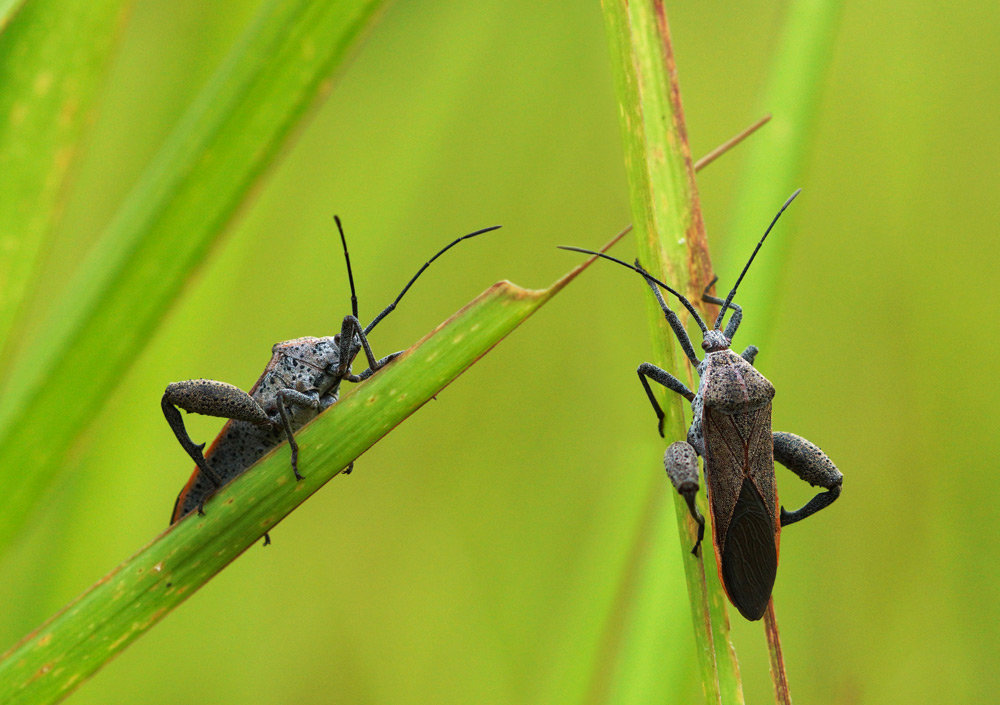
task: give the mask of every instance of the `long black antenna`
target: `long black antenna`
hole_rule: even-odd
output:
[[[643,269],[629,264],[612,256],[603,253],[576,247],[566,246],[558,246],[559,249],[578,252],[597,256],[619,264],[640,274],[647,280],[656,284],[676,297],[694,317],[700,328],[703,334],[708,332],[705,324],[700,316],[688,299],[672,288],[654,277]]]
[[[401,299],[421,274],[426,270],[429,265],[448,250],[462,241],[500,228],[502,226],[492,226],[471,233],[458,238],[449,244],[432,257],[423,265],[406,285],[393,302],[380,313],[375,318],[363,331],[366,335],[386,316],[394,310]]]
[[[717,317],[714,328],[719,330],[727,308],[729,307],[736,293],[737,289],[744,277],[766,238],[784,211],[799,194],[803,189],[799,188],[788,198],[773,219],[757,245],[725,301]]]
[[[342,242],[349,280],[351,292],[352,312],[356,319],[358,316],[358,303],[349,256],[344,233],[339,216],[334,215],[335,221],[339,231]]]

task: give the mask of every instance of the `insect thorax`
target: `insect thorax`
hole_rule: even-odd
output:
[[[272,357],[261,377],[250,393],[270,416],[277,411],[277,393],[283,389],[292,389],[305,393],[318,392],[321,396],[336,395],[340,380],[337,371],[340,357],[335,338],[331,337],[306,337],[275,344],[272,349]]]
[[[770,403],[776,393],[773,385],[749,363],[730,349],[707,354],[699,368],[701,377],[698,394],[702,399],[704,406],[720,413],[729,414],[745,412]]]

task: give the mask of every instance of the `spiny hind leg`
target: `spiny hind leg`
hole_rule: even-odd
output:
[[[797,435],[785,432],[773,432],[774,459],[811,485],[821,487],[827,490],[813,497],[806,505],[795,511],[789,512],[781,507],[781,527],[802,520],[828,506],[840,496],[843,480],[843,476],[826,454],[813,443]]]
[[[214,380],[197,379],[172,383],[167,386],[161,401],[161,406],[166,419],[182,447],[194,461],[201,472],[217,487],[222,486],[221,478],[211,469],[203,454],[204,443],[194,444],[186,430],[178,408],[191,412],[223,418],[242,420],[264,426],[274,424],[255,400],[242,390],[232,385]]]

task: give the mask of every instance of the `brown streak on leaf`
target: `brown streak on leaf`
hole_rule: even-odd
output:
[[[769,601],[765,615],[764,622],[769,651],[770,670],[775,690],[776,703],[780,705],[791,705],[791,699],[781,646],[772,597]]]
[[[657,0],[655,7],[658,29],[663,42],[664,60],[670,86],[670,99],[675,130],[681,141],[681,150],[690,187],[690,208],[691,220],[686,229],[685,236],[688,254],[688,298],[698,306],[703,289],[711,279],[712,267],[700,204],[700,200],[694,175],[694,167],[687,135],[679,84],[665,8],[661,0]]]

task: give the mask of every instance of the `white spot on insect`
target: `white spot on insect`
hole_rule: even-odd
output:
[[[151,568],[152,572],[157,573],[161,572],[163,569],[163,563],[164,562],[160,561]]]

